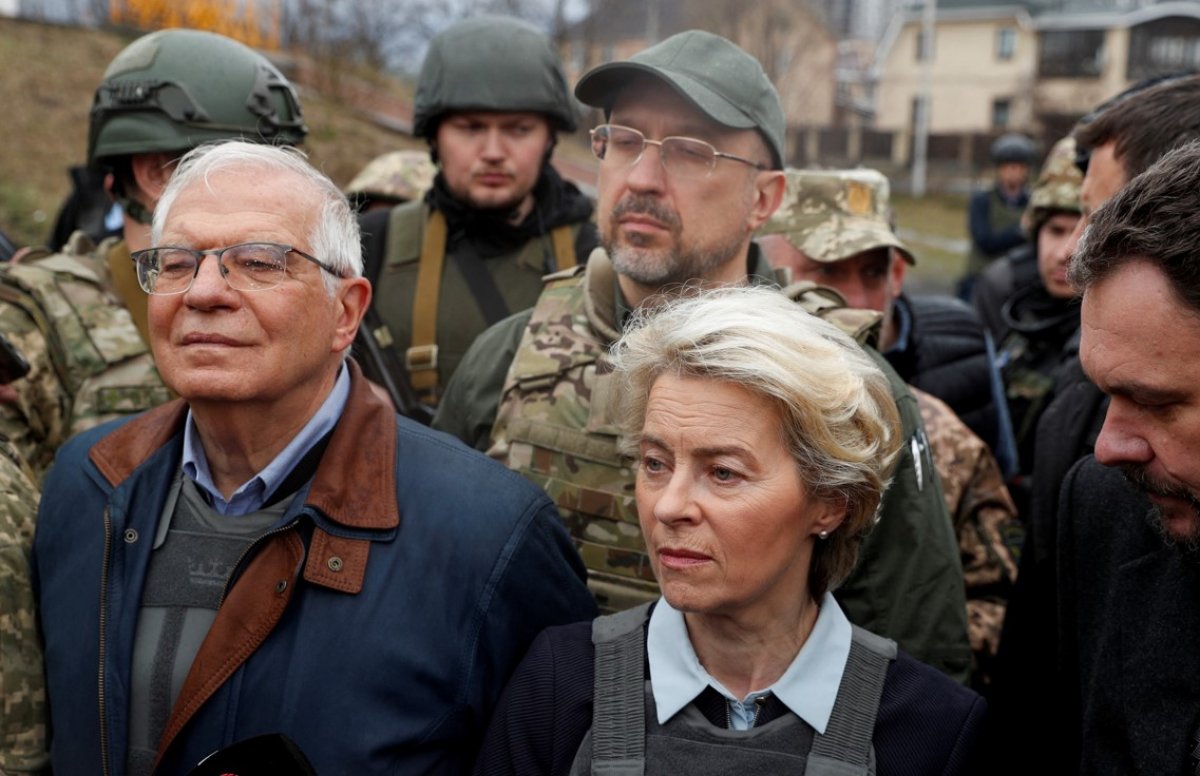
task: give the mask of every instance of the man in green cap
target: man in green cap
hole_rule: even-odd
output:
[[[457,23],[433,38],[421,70],[414,98],[414,135],[425,138],[439,171],[424,198],[363,217],[365,271],[376,292],[360,341],[365,369],[381,383],[410,387],[421,404],[434,407],[468,347],[488,326],[533,304],[542,290],[542,275],[583,263],[596,243],[590,200],[549,165],[558,132],[576,130],[576,115],[557,53],[546,36],[528,24],[511,18],[483,16]],[[375,342],[361,342],[369,334]]]
[[[604,610],[616,611],[658,596],[635,515],[632,472],[619,452],[608,397],[616,388],[608,376],[606,349],[618,338],[630,312],[664,291],[743,283],[774,284],[773,273],[751,238],[777,207],[784,194],[785,122],[777,94],[758,62],[729,41],[706,32],[688,30],[624,61],[601,65],[584,76],[574,90],[580,101],[604,110],[607,122],[591,130],[592,148],[599,161],[598,224],[604,248],[593,251],[586,266],[549,276],[534,309],[511,317],[488,330],[469,351],[445,395],[434,422],[544,487],[555,501],[589,568],[589,583]],[[969,662],[961,571],[956,544],[912,394],[891,374],[909,441],[883,509],[881,521],[866,545],[857,572],[837,593],[850,619],[895,639],[921,659],[965,679]],[[831,307],[810,292],[800,302],[812,307]]]

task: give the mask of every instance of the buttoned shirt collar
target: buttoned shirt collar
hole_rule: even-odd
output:
[[[185,421],[182,463],[182,471],[210,497],[214,510],[223,515],[243,515],[260,509],[275,489],[291,472],[296,465],[337,423],[344,409],[350,390],[349,370],[343,366],[330,393],[312,418],[288,444],[266,467],[237,489],[227,502],[216,487],[190,410]]]
[[[819,733],[825,733],[849,655],[851,640],[851,625],[830,593],[825,593],[812,632],[783,675],[771,687],[754,690],[747,698],[771,693]],[[736,697],[706,672],[693,649],[682,614],[661,598],[652,612],[647,632],[647,648],[652,689],[659,723],[663,724],[690,703],[707,687],[711,687],[728,699],[740,704],[747,700]]]

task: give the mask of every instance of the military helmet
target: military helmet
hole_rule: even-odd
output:
[[[548,117],[556,128],[572,132],[576,127],[576,115],[560,60],[550,40],[529,24],[508,17],[478,16],[458,23],[441,32],[431,41],[420,72],[414,97],[413,135],[429,138],[435,133],[439,117],[450,111],[467,110],[541,113]]]
[[[786,192],[780,206],[758,232],[759,236],[781,234],[797,249],[816,262],[831,263],[843,260],[863,252],[883,248],[893,248],[910,264],[915,264],[915,256],[891,229],[889,206],[889,181],[881,172],[865,169],[819,171],[786,169]]]
[[[1017,163],[1029,165],[1033,163],[1036,155],[1036,150],[1032,141],[1024,135],[1017,133],[1009,133],[1001,136],[994,141],[990,150],[991,159],[994,164]]]
[[[1068,135],[1055,144],[1044,163],[1031,193],[1027,209],[1026,221],[1029,225],[1031,235],[1035,235],[1048,218],[1055,212],[1082,213],[1080,195],[1083,175],[1076,164],[1076,143],[1073,135]]]
[[[234,138],[288,145],[300,144],[307,133],[297,96],[290,83],[267,59],[241,43],[210,32],[172,28],[148,34],[131,43],[112,61],[95,93],[90,116],[88,162],[93,165],[102,159],[140,153],[183,152],[209,141]]]
[[[355,177],[346,188],[345,193],[352,201],[364,199],[386,200],[395,203],[407,202],[418,198],[431,186],[437,171],[428,151],[402,150],[383,154],[370,161]]]

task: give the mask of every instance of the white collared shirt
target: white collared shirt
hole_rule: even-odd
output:
[[[821,602],[813,630],[799,652],[781,677],[769,687],[756,690],[744,698],[737,698],[706,671],[700,662],[690,641],[683,615],[661,598],[652,612],[647,633],[647,650],[650,669],[650,679],[659,723],[663,724],[690,703],[707,687],[712,687],[730,702],[731,722],[734,729],[748,729],[752,724],[754,700],[772,693],[793,712],[822,735],[826,730],[849,655],[851,643],[851,626],[832,595],[827,592]]]

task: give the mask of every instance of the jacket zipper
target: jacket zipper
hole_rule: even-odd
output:
[[[106,640],[108,581],[112,549],[112,525],[109,507],[106,506],[103,515],[105,531],[104,552],[102,566],[98,630],[99,628],[99,663],[98,686],[101,767],[103,776],[107,776],[109,772],[108,728],[106,714],[105,687],[105,673],[107,645]]]
[[[237,560],[230,575],[226,581],[218,605],[218,610],[223,604],[231,585],[249,554],[254,551],[266,540],[273,536],[292,529],[300,522],[297,518],[290,522],[261,535],[242,551]]]

